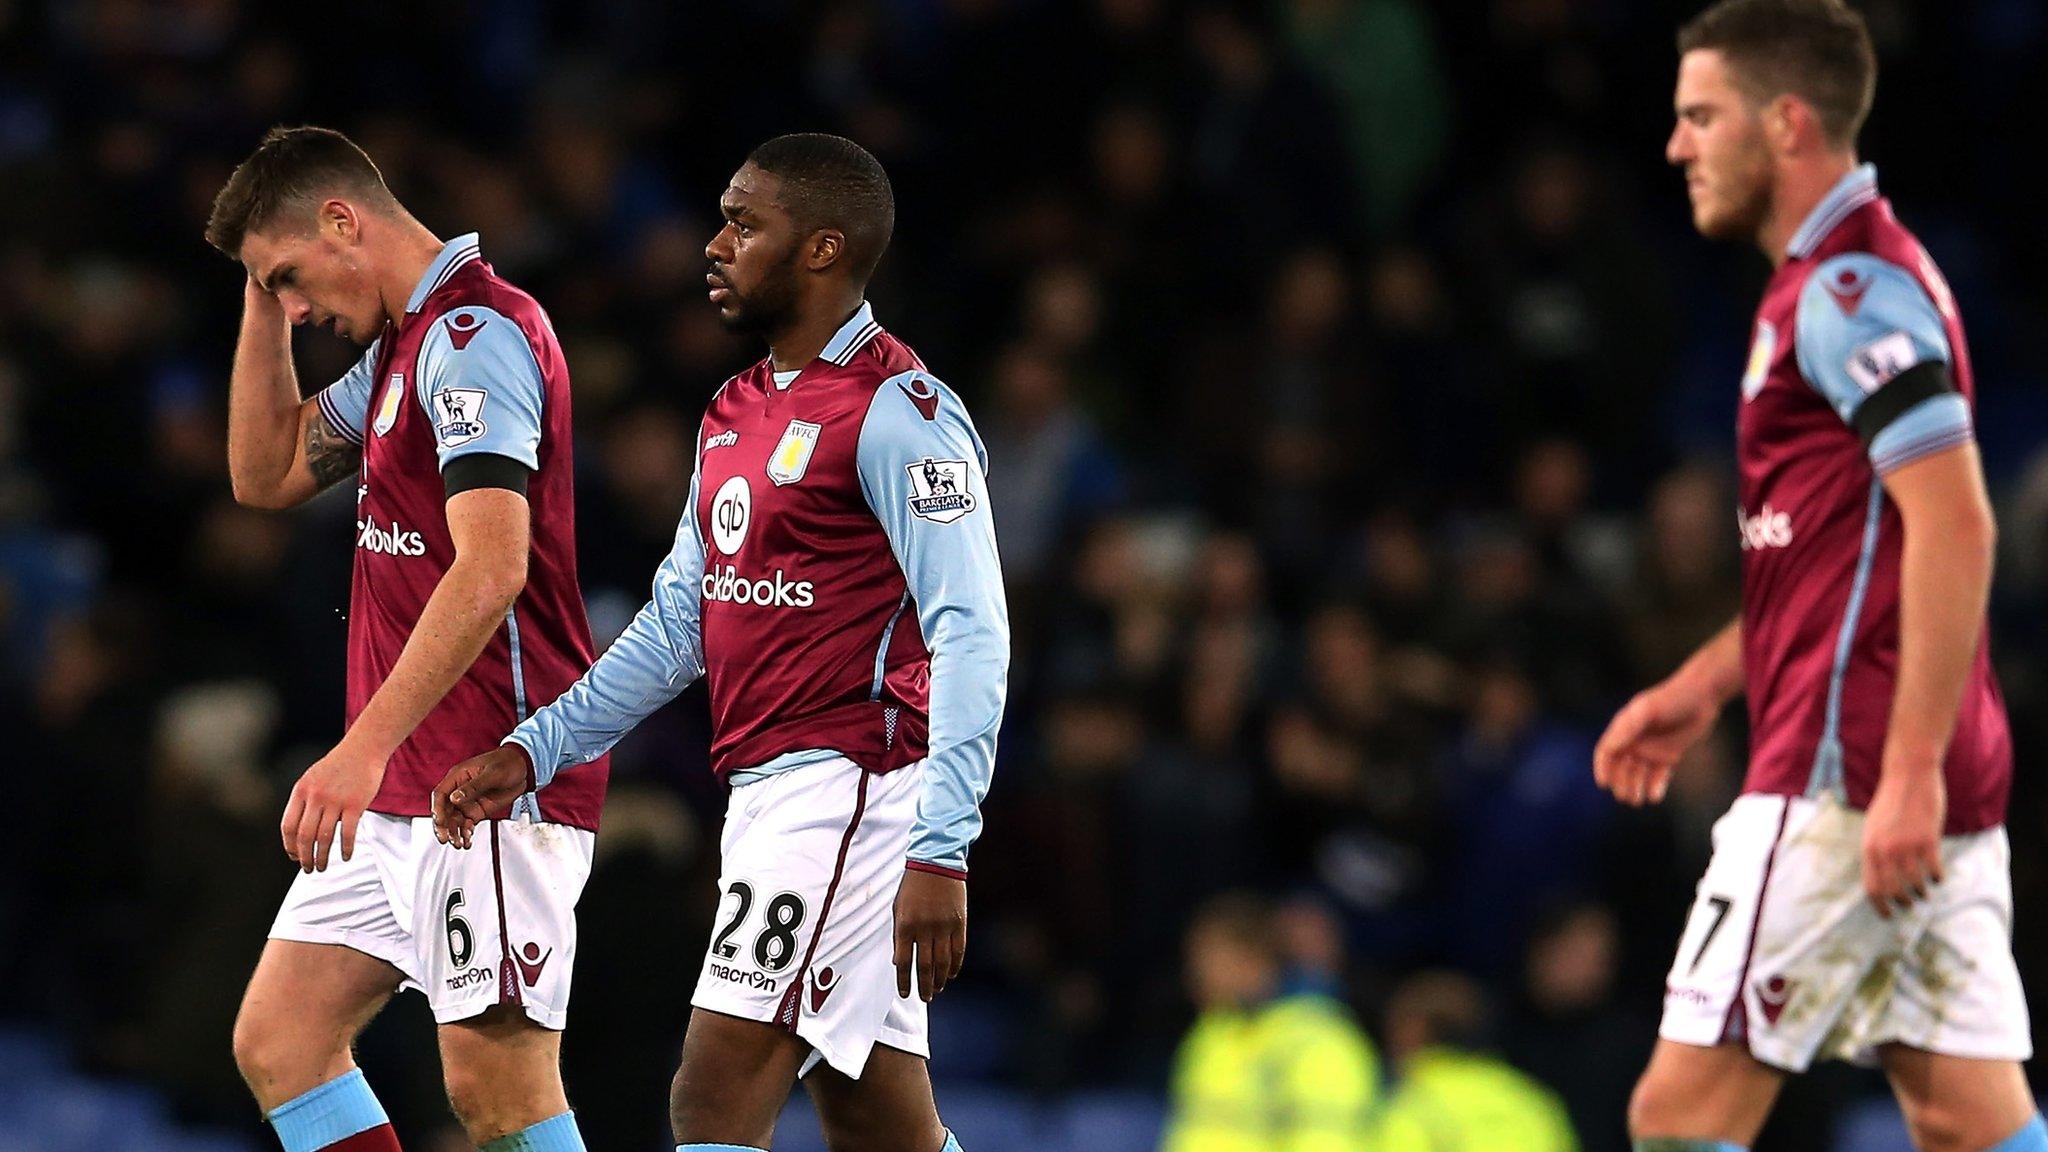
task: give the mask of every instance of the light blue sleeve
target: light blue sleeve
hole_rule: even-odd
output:
[[[361,358],[342,376],[317,394],[317,401],[329,425],[360,446],[364,441],[366,421],[375,385],[374,374],[382,338],[373,342]]]
[[[1852,427],[1865,402],[1908,369],[1927,363],[1951,364],[1952,354],[1941,313],[1925,289],[1904,268],[1869,253],[1848,253],[1829,259],[1812,273],[1801,293],[1797,309],[1795,349],[1802,375]],[[1936,451],[1973,438],[1970,408],[1962,396],[1952,392],[1925,398],[1895,417],[1869,441],[1868,455],[1881,475]]]
[[[931,654],[928,755],[908,859],[964,875],[968,849],[981,830],[980,804],[989,789],[1005,699],[1010,646],[1007,610],[986,481],[986,452],[959,398],[928,373],[910,372],[886,380],[872,401],[861,432],[857,463],[864,495],[884,529],[915,604],[924,642]]]
[[[471,305],[452,309],[438,320],[422,342],[416,369],[417,398],[433,423],[440,466],[470,453],[490,453],[511,458],[531,470],[537,470],[545,387],[539,364],[522,328],[493,309]]]
[[[705,562],[703,542],[695,522],[698,482],[693,477],[689,499],[671,551],[657,570],[651,598],[619,637],[565,693],[521,722],[504,742],[522,745],[533,761],[537,786],[546,786],[561,769],[585,763],[608,751],[626,733],[704,674],[701,622],[701,588]]]

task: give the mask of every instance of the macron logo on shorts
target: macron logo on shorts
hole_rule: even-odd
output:
[[[836,988],[838,981],[838,975],[832,967],[827,966],[812,972],[812,987],[810,991],[810,1010],[814,1015],[821,1011],[828,998]]]
[[[542,953],[538,945],[529,941],[522,948],[517,958],[520,971],[528,987],[536,985],[547,962],[552,957],[552,948],[548,949],[546,953]]]
[[[1772,976],[1766,981],[1759,981],[1756,987],[1759,1003],[1768,1024],[1775,1027],[1794,991],[1794,983],[1781,976]]]

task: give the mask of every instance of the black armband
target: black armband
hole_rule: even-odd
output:
[[[1901,416],[1925,400],[1956,391],[1947,365],[1939,361],[1927,361],[1913,366],[1885,383],[1865,400],[1852,417],[1853,426],[1867,451],[1884,430]]]
[[[531,472],[524,464],[507,456],[484,452],[473,452],[450,461],[443,470],[445,496],[451,498],[459,493],[476,489],[491,488],[511,490],[523,496],[527,494]]]

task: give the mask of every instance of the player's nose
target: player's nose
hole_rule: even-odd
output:
[[[1673,165],[1682,165],[1693,160],[1693,143],[1685,123],[1681,120],[1674,128],[1672,134],[1668,140],[1665,153],[1667,162]]]

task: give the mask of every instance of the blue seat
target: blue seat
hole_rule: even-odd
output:
[[[1010,1090],[965,1084],[948,1086],[938,1100],[942,1119],[958,1135],[963,1146],[976,1152],[1046,1152],[1051,1137],[1044,1114],[1026,1097]]]
[[[1878,1097],[1846,1108],[1837,1125],[1832,1152],[1915,1152],[1904,1118],[1895,1101],[1886,1097]]]
[[[106,1086],[81,1079],[51,1079],[31,1098],[16,1101],[19,1109],[5,1119],[9,1136],[28,1134],[30,1146],[53,1152],[116,1149],[131,1146],[137,1134],[158,1135],[166,1128],[162,1104],[156,1095],[142,1088]]]
[[[818,1120],[806,1093],[800,1089],[792,1094],[792,1098],[779,1117],[773,1144],[774,1152],[828,1152]]]
[[[1046,1122],[1047,1118],[1022,1095],[1001,1089],[965,1084],[946,1087],[939,1092],[940,1115],[970,1152],[1053,1152],[1055,1135]],[[827,1152],[816,1116],[806,1095],[799,1091],[779,1117],[773,1152]]]
[[[22,1029],[8,1027],[0,1029],[0,1086],[31,1078],[41,1078],[59,1072],[63,1063],[63,1054],[59,1046],[37,1033]]]
[[[986,1083],[996,1078],[1011,1046],[1011,1011],[998,997],[963,989],[958,995],[949,988],[943,1010],[931,1012],[929,1020],[932,1076],[939,1082]]]
[[[247,1136],[217,1131],[188,1132],[175,1127],[160,1095],[136,1084],[92,1080],[70,1070],[64,1048],[37,1032],[10,1027],[0,1029],[0,1152],[259,1152],[258,1145]]]
[[[1165,1119],[1165,1106],[1163,1101],[1149,1094],[1131,1092],[1127,1093],[1088,1093],[1074,1095],[1059,1110],[1055,1124],[1060,1144],[1067,1148],[1092,1152],[1153,1152],[1158,1146]]]

